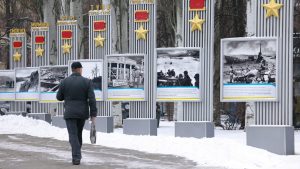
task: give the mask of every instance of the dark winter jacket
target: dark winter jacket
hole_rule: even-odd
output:
[[[65,119],[72,118],[87,119],[90,117],[88,116],[96,117],[97,113],[96,102],[94,91],[92,84],[92,81],[88,79],[83,77],[78,73],[73,73],[73,74],[65,79],[60,83],[59,88],[57,95],[57,100],[62,101],[64,100],[64,105],[65,109],[64,116]]]

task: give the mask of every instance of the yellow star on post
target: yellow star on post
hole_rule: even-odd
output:
[[[13,56],[15,62],[17,62],[21,61],[21,57],[22,55],[18,52],[16,51],[14,55]]]
[[[94,37],[95,42],[95,46],[97,47],[101,46],[102,48],[104,46],[104,42],[105,38],[102,37],[100,33],[95,39]]]
[[[269,0],[271,1],[267,4],[263,4],[262,6],[267,10],[267,12],[266,16],[267,18],[271,16],[279,17],[279,9],[284,5],[279,3],[278,2],[277,4],[275,0]]]
[[[44,51],[45,50],[39,47],[35,50],[36,57],[37,57],[41,56],[42,58]]]
[[[205,21],[205,19],[200,19],[198,14],[196,14],[194,18],[191,20],[188,21],[192,24],[191,32],[192,30],[192,32],[196,30],[202,31],[202,26]]]
[[[72,46],[67,43],[64,43],[63,47],[62,45],[63,50],[63,54],[68,53],[70,53],[70,50]]]
[[[146,37],[146,36],[149,31],[144,29],[143,26],[144,25],[141,25],[138,30],[135,30],[137,38],[137,40],[142,39],[144,39],[145,41]]]

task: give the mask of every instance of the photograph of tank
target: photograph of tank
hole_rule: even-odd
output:
[[[38,92],[39,80],[39,73],[38,68],[18,68],[15,70],[16,80],[16,92],[22,92],[20,93],[29,92]]]
[[[108,88],[112,89],[117,88],[144,88],[144,72],[145,68],[144,65],[144,61],[145,59],[143,55],[139,55],[135,56],[110,56],[107,58],[108,68]]]
[[[59,87],[60,82],[68,76],[68,67],[66,66],[49,66],[47,67],[40,67],[40,92],[57,92]]]
[[[200,56],[199,49],[179,49],[173,48],[175,49],[162,49],[157,51],[157,88],[164,87],[189,87],[193,86],[199,88],[199,83],[200,61]]]
[[[0,71],[0,93],[5,93],[9,92],[8,93],[16,91],[15,90],[15,73],[12,69],[12,71]]]
[[[248,84],[271,83],[276,83],[276,52],[277,44],[276,39],[244,40],[237,41],[239,40],[232,40],[234,41],[227,40],[223,42],[223,52],[222,56],[223,66],[223,84]]]

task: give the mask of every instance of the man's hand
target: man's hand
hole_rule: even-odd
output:
[[[93,124],[96,124],[96,117],[92,117],[91,115],[90,120]]]

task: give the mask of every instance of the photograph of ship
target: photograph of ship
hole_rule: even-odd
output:
[[[276,51],[277,45],[276,39],[258,39],[246,40],[244,39],[239,41],[235,40],[229,40],[223,41],[223,55],[223,84],[237,83],[246,84],[269,83],[276,83]]]
[[[144,59],[145,59],[143,55],[139,55],[135,56],[109,56],[108,59],[108,88],[144,88]]]
[[[14,92],[15,90],[15,72],[13,71],[0,71],[0,93],[10,92]]]
[[[82,76],[87,78],[91,80],[92,80],[93,84],[94,90],[102,90],[102,85],[103,67],[103,62],[102,60],[88,61],[81,61],[83,60],[79,61],[82,65],[83,69],[82,70]]]
[[[157,87],[182,87],[193,86],[199,88],[199,83],[200,61],[200,51],[196,49],[178,49],[175,48],[171,49],[161,49],[157,50]]]
[[[38,92],[39,79],[39,75],[38,68],[17,68],[15,74],[16,72],[16,92]]]
[[[68,76],[68,67],[66,66],[50,66],[48,67],[40,67],[40,92],[57,92],[59,87],[60,82]]]

